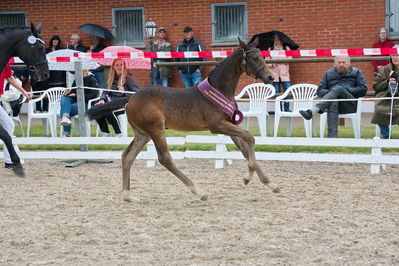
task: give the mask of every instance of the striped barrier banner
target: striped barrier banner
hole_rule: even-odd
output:
[[[74,57],[56,57],[46,58],[51,62],[71,62],[79,60],[81,58],[122,58],[126,59],[143,58],[160,58],[164,59],[173,58],[224,58],[235,52],[233,51],[204,51],[202,52],[135,52],[127,53],[129,52],[101,53],[78,53],[74,54]],[[326,49],[304,50],[284,50],[260,51],[263,57],[284,57],[288,56],[293,57],[329,57],[341,55],[358,56],[386,56],[392,54],[398,54],[399,52],[397,48],[363,48],[361,49]],[[11,59],[10,63],[23,63],[17,56]]]

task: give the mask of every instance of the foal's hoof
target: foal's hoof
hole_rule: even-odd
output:
[[[207,201],[209,197],[206,193],[205,195],[201,196],[200,200],[201,199],[203,201]]]
[[[122,199],[127,202],[139,202],[140,200],[140,199],[131,195],[129,191],[123,191],[122,194]]]
[[[272,191],[275,193],[281,193],[281,189],[278,187],[274,188]]]

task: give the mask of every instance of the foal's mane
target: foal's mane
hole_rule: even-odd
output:
[[[211,75],[217,73],[220,69],[224,68],[225,65],[230,63],[231,59],[239,52],[243,49],[241,48],[237,48],[234,52],[234,53],[227,57],[219,63],[216,66],[208,75],[209,79],[211,76]]]

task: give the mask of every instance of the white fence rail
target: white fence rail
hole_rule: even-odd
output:
[[[395,155],[382,155],[382,148],[399,148],[399,140],[383,140],[378,137],[371,139],[349,139],[337,138],[333,139],[323,138],[319,138],[255,137],[256,145],[320,146],[335,147],[358,147],[371,148],[371,154],[334,154],[294,153],[256,152],[256,159],[261,160],[296,161],[325,162],[358,163],[370,164],[370,172],[377,175],[386,164],[399,164],[399,156]],[[202,151],[192,150],[171,152],[174,159],[195,158],[215,159],[215,168],[223,168],[225,159],[230,164],[233,160],[244,159],[243,155],[238,151],[227,151],[226,144],[233,144],[232,140],[227,136],[189,135],[185,137],[168,137],[167,141],[169,145],[182,145],[186,143],[201,143],[216,144],[216,149],[213,151]],[[25,159],[120,159],[122,151],[89,151],[85,152],[77,151],[21,151],[21,157]],[[34,145],[45,144],[77,145],[84,144],[116,144],[127,145],[131,142],[132,138],[128,137],[124,138],[82,137],[60,138],[32,137],[28,138],[14,138],[14,144],[30,144]],[[154,145],[151,141],[147,147],[147,151],[144,151],[139,154],[138,159],[147,160],[147,167],[155,166],[157,155]],[[0,159],[4,154],[0,153]]]

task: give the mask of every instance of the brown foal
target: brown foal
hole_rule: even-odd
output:
[[[122,155],[123,181],[123,187],[124,199],[129,201],[138,199],[129,195],[130,185],[130,171],[133,163],[139,153],[151,139],[154,143],[158,156],[158,161],[178,178],[196,195],[202,200],[208,200],[208,195],[204,193],[182,172],[176,167],[169,152],[165,136],[165,128],[183,131],[201,131],[209,130],[215,134],[229,135],[248,161],[249,175],[244,178],[244,183],[248,184],[255,171],[263,184],[268,185],[275,193],[281,190],[277,187],[272,187],[269,179],[258,165],[254,152],[254,137],[246,130],[232,123],[228,115],[221,110],[201,94],[197,86],[184,89],[168,88],[150,85],[122,101],[113,103],[109,102],[108,110],[106,104],[100,110],[90,109],[87,113],[90,119],[94,119],[96,114],[121,108],[127,101],[126,110],[128,120],[134,132],[135,136],[133,140]],[[255,77],[266,83],[271,83],[273,78],[265,63],[264,59],[256,48],[258,41],[257,39],[252,43],[247,44],[239,40],[241,46],[233,53],[215,67],[210,73],[208,79],[209,84],[237,106],[234,100],[234,93],[242,72]]]

